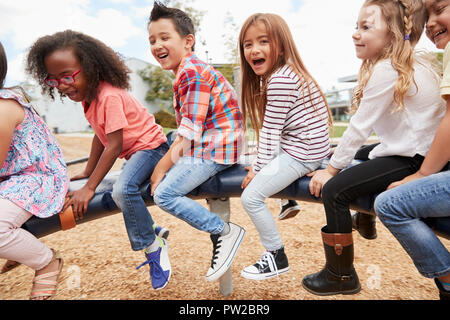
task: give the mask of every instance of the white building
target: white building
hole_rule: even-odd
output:
[[[131,94],[147,108],[150,113],[154,113],[160,110],[159,104],[149,102],[145,100],[146,94],[149,89],[149,84],[142,79],[138,72],[146,68],[151,64],[140,59],[132,58],[128,58],[125,62],[128,67],[132,72],[130,75],[130,82],[132,90],[131,89]]]
[[[42,95],[40,89],[36,86],[30,86],[25,87],[26,92],[32,97],[33,105],[45,120],[48,126],[56,132],[61,133],[79,132],[92,131],[84,116],[83,108],[80,103],[76,103],[65,97],[62,102],[57,94],[54,102],[48,97]],[[133,58],[129,58],[125,62],[128,67],[132,72],[130,74],[131,94],[148,109],[151,114],[159,111],[160,107],[156,104],[152,104],[145,100],[146,93],[149,89],[149,85],[139,76],[138,71],[146,68],[150,64],[145,61]]]

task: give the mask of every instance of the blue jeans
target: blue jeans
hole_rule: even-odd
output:
[[[298,179],[319,168],[323,161],[309,162],[301,162],[282,152],[258,173],[244,190],[241,197],[241,201],[244,208],[249,215],[259,233],[260,239],[266,250],[272,251],[280,249],[283,245],[282,240],[277,228],[276,223],[270,211],[265,204],[265,199],[281,191]]]
[[[112,197],[118,207],[122,210],[127,232],[131,246],[134,251],[142,250],[148,247],[155,239],[155,234],[153,228],[154,223],[146,204],[142,197],[140,189],[143,183],[149,179],[156,165],[168,150],[168,143],[164,143],[156,149],[150,150],[142,150],[133,154],[123,167],[120,175],[113,187]]]
[[[154,201],[160,208],[189,224],[199,230],[214,234],[218,234],[224,229],[224,221],[219,218],[216,214],[211,212],[195,201],[187,197],[186,195],[211,177],[231,166],[217,163],[213,161],[199,158],[187,157],[183,157],[170,169],[163,180],[159,185],[154,192]]]
[[[450,216],[450,170],[421,179],[403,185],[385,192],[378,196],[374,206],[379,218],[396,238],[410,256],[419,272],[425,277],[432,278],[444,276],[450,273],[450,253],[433,232],[421,219],[431,217],[443,217]]]

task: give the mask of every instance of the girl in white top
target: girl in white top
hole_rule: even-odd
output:
[[[331,121],[330,112],[323,94],[315,81],[303,65],[287,25],[281,17],[273,14],[255,14],[248,18],[241,30],[240,41],[243,93],[243,106],[244,120],[248,115],[259,138],[257,158],[252,167],[246,168],[249,171],[242,184],[245,189],[241,198],[243,206],[251,218],[257,229],[266,251],[257,263],[244,269],[241,274],[245,278],[256,280],[266,279],[290,271],[282,240],[271,213],[265,205],[265,199],[279,192],[299,178],[317,169],[330,152],[329,125]]]
[[[359,81],[352,100],[352,106],[356,112],[332,157],[327,168],[314,173],[310,185],[311,193],[320,197],[321,190],[328,223],[322,230],[327,265],[318,273],[303,278],[303,286],[309,291],[317,295],[346,294],[358,293],[361,287],[353,263],[352,223],[349,208],[350,203],[361,196],[372,195],[382,192],[393,182],[402,179],[418,170],[432,142],[439,124],[444,114],[444,104],[439,91],[439,77],[425,60],[419,58],[413,51],[423,32],[426,16],[422,0],[367,0],[360,11],[356,31],[353,36],[357,57],[363,60],[359,76]],[[339,173],[349,165],[357,151],[374,131],[380,142],[369,154],[368,161]]]

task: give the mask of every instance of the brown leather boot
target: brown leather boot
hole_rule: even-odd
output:
[[[322,227],[322,237],[324,245],[326,261],[326,265],[320,272],[306,276],[302,282],[303,287],[308,291],[314,294],[323,296],[327,295],[344,294],[353,294],[357,293],[362,289],[356,272],[353,266],[354,252],[352,233],[344,234],[335,234],[325,233]]]
[[[352,225],[353,229],[357,230],[362,237],[369,240],[375,239],[377,238],[376,221],[376,216],[370,214],[366,214],[358,212],[356,212],[351,214],[352,220]]]

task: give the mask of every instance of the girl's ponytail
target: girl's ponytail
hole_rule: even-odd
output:
[[[404,109],[404,99],[411,86],[411,80],[417,86],[412,76],[411,76],[414,71],[414,64],[415,60],[414,55],[414,48],[411,42],[411,35],[413,31],[413,17],[412,19],[413,10],[407,2],[402,0],[396,0],[399,6],[400,11],[403,16],[404,29],[403,38],[398,40],[400,45],[393,47],[393,53],[391,59],[392,66],[399,72],[398,80],[395,87],[394,94],[394,100],[398,107],[395,111]]]

